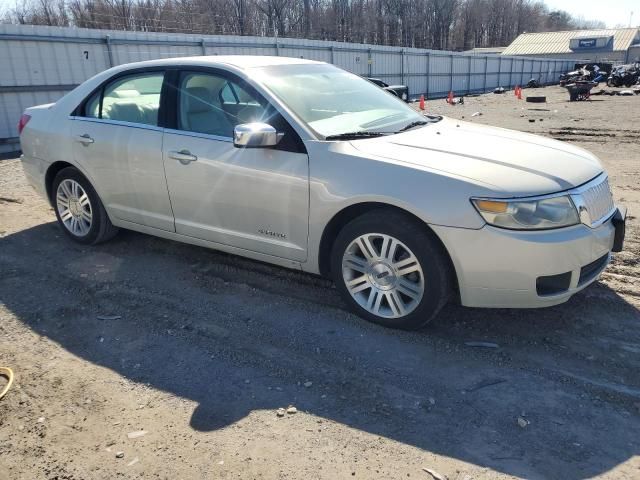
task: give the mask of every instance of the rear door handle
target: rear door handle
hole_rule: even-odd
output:
[[[180,151],[170,151],[168,155],[171,158],[180,161],[184,166],[192,162],[197,161],[198,157],[187,150],[184,149]]]
[[[81,135],[77,135],[75,138],[77,142],[81,143],[86,146],[87,145],[94,143],[94,139],[88,134],[85,134]]]

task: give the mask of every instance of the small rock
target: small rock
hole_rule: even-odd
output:
[[[40,417],[37,419],[37,423],[44,423],[45,421],[45,417]]]
[[[138,431],[129,432],[126,436],[130,439],[134,439],[139,438],[147,434],[148,432],[144,430],[140,430]]]
[[[243,382],[246,384],[250,384],[250,380],[248,379],[247,379]]]
[[[113,321],[118,320],[122,318],[120,315],[100,315],[96,317],[98,320],[109,321]]]
[[[434,470],[429,468],[423,467],[423,471],[424,471],[430,475],[433,479],[438,480],[447,480],[446,476]]]
[[[124,456],[124,452],[120,451],[118,451],[117,453],[116,451],[115,457],[118,458],[123,458]]]
[[[519,416],[517,420],[518,425],[522,428],[524,429],[525,428],[531,423],[523,417]]]
[[[312,386],[314,384],[310,381],[308,381],[304,383],[304,387],[308,388]]]
[[[285,414],[285,409],[283,408],[279,408],[277,411],[277,416],[279,417],[283,417]]]
[[[481,116],[483,114],[480,112],[476,112],[472,114],[471,117]]]
[[[298,412],[296,407],[292,406],[289,406],[286,411],[287,414],[296,414]]]

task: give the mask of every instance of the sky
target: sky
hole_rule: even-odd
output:
[[[640,25],[640,0],[611,0],[607,1],[597,0],[545,0],[545,2],[550,8],[564,10],[575,16],[581,16],[588,20],[600,20],[606,23],[611,28],[620,25],[627,27],[629,24],[630,11],[634,11],[632,27]]]

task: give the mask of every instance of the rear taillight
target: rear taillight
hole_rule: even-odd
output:
[[[18,134],[20,135],[27,124],[31,118],[31,116],[23,113],[20,118],[18,125]]]

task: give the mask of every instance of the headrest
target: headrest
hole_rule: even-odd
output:
[[[188,114],[209,112],[213,109],[211,92],[206,87],[191,87],[186,89],[185,96],[186,106],[186,110]]]
[[[130,98],[140,96],[140,92],[138,90],[132,89],[123,90],[125,89],[121,90],[116,90],[110,93],[109,95],[116,98]]]

